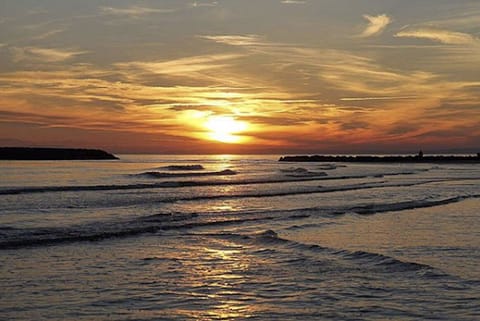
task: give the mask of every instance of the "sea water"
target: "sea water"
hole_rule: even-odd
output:
[[[170,156],[122,155],[119,161],[0,161],[0,320],[395,320],[480,320],[480,166],[476,164],[364,164],[280,163],[277,156]]]

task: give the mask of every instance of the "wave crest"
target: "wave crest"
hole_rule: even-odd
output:
[[[404,261],[393,257],[378,253],[363,251],[340,250],[332,248],[324,247],[314,244],[306,244],[282,238],[273,230],[267,230],[262,232],[250,235],[230,234],[224,234],[216,235],[217,237],[226,238],[235,242],[247,244],[254,244],[273,247],[295,252],[312,252],[325,254],[334,258],[354,262],[356,266],[361,266],[365,268],[372,269],[381,272],[393,273],[414,272],[418,272],[422,275],[429,275],[434,276],[445,275],[444,273],[429,265],[414,262]]]
[[[200,171],[205,169],[202,165],[198,164],[194,164],[196,165],[172,165],[160,167],[158,169],[164,170],[175,171]]]
[[[137,176],[145,176],[153,178],[157,178],[186,177],[192,177],[215,176],[226,176],[235,175],[238,173],[234,171],[229,169],[213,172],[199,172],[179,173],[157,172],[153,171],[141,173],[136,175]]]
[[[324,172],[317,172],[309,171],[308,169],[299,167],[300,168],[296,168],[290,167],[292,168],[280,169],[280,172],[286,173],[288,177],[299,177],[297,178],[304,177],[321,177],[326,176],[328,175]]]

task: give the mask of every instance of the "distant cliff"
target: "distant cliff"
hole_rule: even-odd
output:
[[[94,149],[81,149],[59,148],[34,148],[12,147],[0,147],[0,160],[112,160],[119,159],[115,156],[102,150]]]
[[[432,156],[425,156],[421,155],[407,156],[328,156],[324,155],[304,156],[286,156],[279,159],[280,162],[347,162],[370,163],[480,163],[480,155],[472,156],[456,156],[452,155]]]

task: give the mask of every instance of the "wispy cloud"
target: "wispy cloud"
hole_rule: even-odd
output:
[[[171,9],[162,9],[143,7],[136,6],[132,6],[130,7],[123,8],[109,7],[101,7],[101,9],[104,14],[122,16],[128,16],[137,17],[158,13],[169,13],[174,11]]]
[[[165,74],[173,76],[195,76],[192,73],[223,67],[225,62],[242,57],[240,54],[218,54],[216,55],[209,55],[188,57],[165,61],[155,62],[135,62],[119,63],[114,66],[121,68],[134,68],[141,69],[148,72],[159,74]]]
[[[86,51],[78,51],[66,49],[43,48],[35,47],[12,47],[11,51],[13,55],[13,61],[16,62],[24,61],[45,62],[59,62],[68,60],[82,54],[89,53]]]
[[[280,2],[283,4],[304,4],[307,2],[304,0],[284,0]]]
[[[264,41],[263,37],[253,34],[247,35],[214,35],[208,36],[210,35],[198,36],[200,38],[213,41],[219,43],[235,46],[240,46],[263,45]]]
[[[345,97],[340,99],[340,101],[363,101],[382,100],[395,100],[414,99],[418,97],[416,96],[389,96],[385,97]]]
[[[53,36],[57,34],[59,34],[65,31],[65,29],[55,29],[53,30],[47,31],[36,36],[32,37],[32,40],[43,40]]]
[[[381,34],[385,29],[392,21],[391,17],[385,14],[381,14],[383,15],[374,16],[366,15],[362,16],[367,20],[368,20],[368,25],[365,29],[360,36],[363,37],[369,37]]]
[[[208,2],[194,1],[191,5],[191,6],[196,8],[199,7],[214,7],[218,5],[218,2],[216,1]]]
[[[445,30],[432,29],[428,28],[420,28],[416,29],[408,29],[400,31],[394,37],[413,38],[424,39],[439,42],[445,44],[455,44],[453,45],[470,44],[479,43],[479,39],[474,37],[470,34]]]
[[[252,56],[266,56],[270,58],[268,74],[275,75],[277,82],[290,85],[288,91],[297,91],[301,92],[306,90],[306,83],[321,85],[323,83],[327,83],[338,91],[344,91],[357,95],[364,95],[368,97],[377,97],[378,93],[382,93],[382,97],[390,96],[395,97],[412,96],[416,89],[436,81],[436,75],[431,73],[418,71],[410,72],[388,68],[377,63],[373,59],[346,51],[330,49],[318,49],[300,46],[294,46],[290,44],[270,42],[261,37],[254,35],[239,36],[235,35],[224,35],[220,36],[201,36],[205,39],[231,45],[246,47]],[[288,78],[300,80],[299,75],[306,82],[289,82]]]
[[[424,21],[425,25],[434,26],[438,27],[442,29],[453,30],[476,30],[476,28],[480,23],[480,8],[478,2],[472,1],[468,4],[466,0],[465,2],[456,2],[454,6],[450,6],[448,10],[441,16],[435,19]]]

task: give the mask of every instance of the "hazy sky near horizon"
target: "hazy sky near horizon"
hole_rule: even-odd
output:
[[[476,0],[226,0],[210,1],[170,0],[142,1],[120,0],[2,0],[0,4],[0,146],[68,146],[104,148],[116,152],[215,153],[414,152],[421,148],[427,151],[457,150],[474,151],[480,144],[480,1]]]

